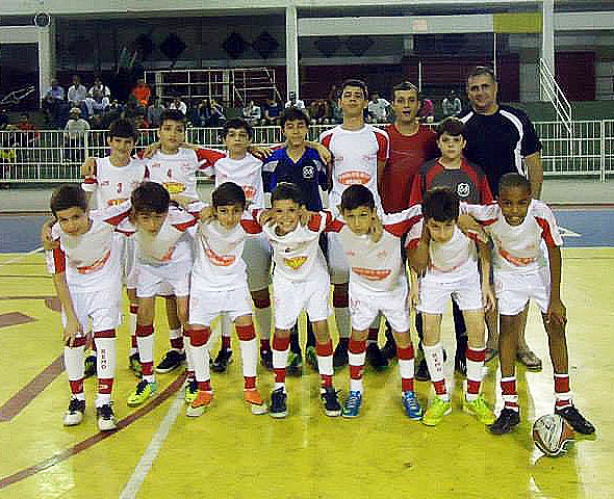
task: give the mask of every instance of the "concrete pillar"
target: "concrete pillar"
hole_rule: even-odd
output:
[[[554,0],[542,0],[542,37],[541,56],[552,75],[556,77],[555,68],[555,48],[554,13]],[[542,90],[541,95],[541,100],[547,100]]]
[[[286,8],[286,66],[287,92],[295,92],[298,99],[300,96],[299,73],[298,48],[298,19],[296,5],[288,5]]]
[[[39,74],[39,94],[42,98],[49,87],[52,79],[54,78],[56,66],[55,62],[55,22],[52,17],[50,25],[46,27],[36,28],[38,32],[38,52]]]

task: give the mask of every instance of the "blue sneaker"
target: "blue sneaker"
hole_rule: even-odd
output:
[[[345,418],[355,418],[359,416],[360,409],[362,402],[362,393],[358,391],[350,391],[347,399],[343,408],[342,415]]]
[[[407,417],[412,420],[421,420],[423,415],[423,410],[414,392],[412,391],[406,391],[402,393],[402,401]]]

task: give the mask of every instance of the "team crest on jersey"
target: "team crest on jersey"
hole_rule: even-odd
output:
[[[243,185],[242,188],[244,192],[246,199],[248,203],[252,202],[256,194],[256,190],[254,187],[247,185]]]
[[[120,204],[121,204],[127,200],[127,198],[121,198],[117,199],[111,199],[107,201],[107,205],[110,206],[116,206]]]
[[[364,171],[348,171],[338,176],[338,180],[340,184],[345,185],[353,185],[358,184],[363,185],[368,184],[371,179],[371,175]]]
[[[230,266],[236,261],[236,257],[233,255],[219,255],[210,249],[206,249],[205,253],[209,260],[213,265],[220,266]]]
[[[458,184],[457,189],[457,193],[460,198],[466,198],[469,196],[470,192],[470,186],[467,182],[462,182]]]
[[[312,165],[307,165],[303,166],[303,178],[306,179],[313,179],[315,175],[315,167]]]
[[[163,185],[169,193],[170,194],[178,194],[184,191],[185,191],[185,184],[178,182],[165,182]]]
[[[288,258],[284,258],[284,262],[286,266],[294,270],[298,270],[307,260],[307,256],[298,256],[296,257]]]
[[[152,162],[150,165],[151,168],[160,168],[161,164],[160,162]]]
[[[105,187],[109,185],[110,183],[108,179],[107,180],[103,180],[100,182],[100,186],[103,187]]]
[[[387,257],[388,255],[388,254],[386,250],[382,250],[377,253],[377,257],[383,259]]]
[[[386,279],[391,273],[391,269],[372,269],[360,267],[352,267],[352,271],[363,278],[370,281],[380,281]]]
[[[90,265],[80,266],[79,267],[77,263],[76,269],[78,273],[83,275],[92,273],[97,271],[101,269],[109,259],[110,255],[110,250],[107,250],[105,254],[102,257],[91,264]]]

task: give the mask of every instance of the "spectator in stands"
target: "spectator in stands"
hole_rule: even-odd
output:
[[[283,109],[280,103],[275,99],[268,99],[265,103],[263,107],[264,117],[264,125],[278,125],[280,120],[281,113]]]
[[[246,106],[242,110],[242,117],[252,126],[259,125],[262,117],[261,108],[255,104],[253,100],[250,100]]]
[[[104,98],[108,99],[110,103],[111,97],[111,92],[108,86],[103,83],[101,77],[96,77],[94,81],[94,85],[88,90],[88,95],[98,101],[99,99]]]
[[[147,118],[150,126],[154,128],[158,128],[160,124],[160,118],[165,109],[161,99],[157,96],[154,100],[153,104],[149,106],[147,113]]]
[[[305,104],[303,100],[297,99],[297,97],[296,92],[292,91],[290,91],[288,95],[289,95],[289,100],[285,103],[285,108],[294,107],[301,109],[305,109]]]
[[[51,80],[51,85],[44,97],[42,103],[42,108],[45,114],[46,123],[53,128],[58,128],[61,121],[61,117],[64,105],[65,105],[65,91],[56,78]]]
[[[73,75],[72,80],[72,85],[69,87],[67,95],[68,101],[71,106],[80,108],[84,102],[88,94],[88,90],[81,82],[81,78],[77,75]]]
[[[419,113],[419,120],[423,123],[432,123],[434,120],[434,105],[432,101],[428,98],[422,94],[420,94],[420,99],[421,105]]]
[[[456,116],[460,114],[462,110],[462,105],[461,101],[456,94],[454,90],[451,90],[446,98],[443,99],[442,104],[442,109],[444,117]]]
[[[70,111],[69,119],[66,124],[64,130],[65,161],[76,162],[80,164],[84,161],[85,155],[83,150],[85,134],[90,130],[90,123],[81,117],[81,110],[77,107],[72,107]]]
[[[0,108],[0,131],[5,130],[7,126],[9,123],[9,119],[5,109],[4,108]]]
[[[177,110],[181,111],[185,117],[187,115],[187,111],[188,109],[186,103],[182,101],[180,96],[175,96],[170,104],[169,103],[168,109]]]
[[[373,92],[370,100],[367,107],[369,117],[369,121],[373,123],[388,123],[388,111],[390,107],[390,103],[386,99],[382,98],[378,92]]]
[[[123,107],[116,98],[111,102],[104,115],[103,124],[102,129],[108,129],[109,125],[114,121],[122,117],[123,111]]]
[[[16,135],[15,145],[17,149],[17,162],[19,163],[32,161],[36,156],[35,151],[32,149],[38,141],[40,137],[40,134],[36,125],[30,121],[29,113],[24,112],[20,116],[20,120],[17,126],[18,131]]]
[[[223,106],[216,101],[213,97],[210,101],[211,113],[211,117],[210,117],[208,126],[215,127],[220,127],[226,122],[226,118]]]
[[[311,102],[308,109],[308,114],[310,118],[312,124],[329,124],[331,121],[332,113],[328,101],[324,99],[316,99]]]
[[[137,105],[147,108],[149,104],[151,96],[151,88],[147,84],[144,79],[138,79],[136,83],[131,92],[131,98],[134,99]]]
[[[110,104],[111,92],[108,86],[104,85],[100,77],[98,77],[94,80],[94,84],[88,91],[88,95],[85,100],[84,103],[87,109],[87,116],[90,117],[104,113]]]

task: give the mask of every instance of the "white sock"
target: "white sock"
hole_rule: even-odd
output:
[[[240,345],[242,361],[243,377],[256,377],[257,373],[258,353],[258,347],[256,337],[251,340],[245,341],[240,341]]]
[[[98,353],[97,360],[97,375],[99,383],[99,391],[101,387],[101,380],[109,380],[112,388],[116,367],[116,338],[95,338]],[[111,393],[100,393],[100,390],[97,395],[96,403],[96,407],[107,404],[111,401]]]
[[[436,394],[442,399],[446,401],[451,400],[445,386],[445,380],[443,368],[444,364],[443,357],[443,348],[441,342],[440,342],[432,346],[427,346],[423,344],[423,350],[431,379],[437,393],[437,386],[443,384],[445,392]]]
[[[210,380],[209,358],[209,350],[206,345],[196,346],[189,344],[187,350],[191,352],[194,374],[197,382],[202,382]]]
[[[76,347],[72,347],[64,346],[64,362],[69,382],[83,380],[84,374],[84,346]],[[71,395],[80,400],[85,400],[84,391],[80,393]]]

